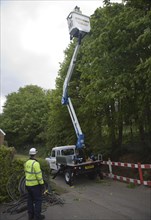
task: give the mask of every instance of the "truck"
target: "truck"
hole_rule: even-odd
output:
[[[87,175],[91,179],[95,179],[98,175],[100,178],[104,178],[101,172],[102,159],[102,155],[96,156],[92,155],[87,158],[85,152],[86,148],[84,140],[84,136],[76,114],[71,100],[68,94],[68,87],[76,62],[78,52],[81,45],[82,40],[90,31],[90,20],[88,16],[82,14],[79,7],[76,6],[72,12],[68,15],[67,19],[70,37],[70,39],[77,38],[77,43],[75,47],[71,61],[68,70],[63,86],[62,103],[62,105],[66,105],[68,109],[74,129],[77,137],[77,141],[75,145],[60,146],[52,148],[51,154],[49,158],[46,158],[51,170],[55,170],[56,172],[53,177],[54,178],[61,172],[64,174],[65,182],[71,186],[74,182],[75,177],[79,175]]]

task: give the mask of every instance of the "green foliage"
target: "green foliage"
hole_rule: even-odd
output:
[[[50,175],[50,168],[46,160],[44,159],[38,158],[38,161],[40,164],[41,169],[44,174],[48,176]]]
[[[12,179],[12,182],[13,180],[15,185],[16,183],[19,184],[20,179],[24,174],[24,163],[26,162],[27,158],[27,157],[22,156],[16,157],[15,152],[16,154],[15,148],[13,147],[9,147],[1,146],[0,149],[0,177],[1,175],[0,182],[0,203],[10,200],[10,198],[7,191],[7,184],[10,179],[12,176],[12,175],[17,179]],[[46,160],[39,158],[38,161],[40,162],[41,168],[44,174],[45,175],[49,176],[50,172],[50,169],[46,161]],[[12,190],[17,190],[18,192],[18,185],[17,186],[13,186],[13,183],[11,184]]]
[[[124,0],[125,3],[126,1],[126,5],[130,7],[132,7],[145,11],[145,12],[151,9],[151,1],[149,0]]]
[[[145,170],[144,169],[143,176],[143,180],[146,181],[150,181],[151,177],[151,170],[149,169]]]
[[[150,14],[149,10],[144,16],[144,11],[138,7],[125,6],[121,4],[109,4],[109,1],[106,1],[107,7],[97,9],[91,17],[91,25],[92,29],[90,35],[83,39],[80,52],[78,56],[75,70],[69,86],[69,94],[72,98],[73,103],[84,134],[86,146],[90,146],[90,148],[99,152],[105,151],[106,157],[110,153],[113,158],[121,153],[121,148],[127,128],[129,128],[129,133],[132,137],[136,131],[139,130],[143,146],[146,144],[144,134],[150,132],[150,94],[150,37]],[[69,46],[65,52],[65,59],[60,68],[58,80],[56,84],[58,89],[52,93],[51,111],[49,115],[49,137],[48,142],[51,146],[69,144],[75,143],[75,136],[71,121],[66,108],[60,106],[62,87],[68,68],[73,51],[76,42],[74,41]]]
[[[4,112],[2,116],[2,119],[1,128],[4,129],[7,135],[6,137],[9,145],[13,145],[12,144],[16,146],[16,148],[27,145],[33,145],[39,143],[44,143],[45,141],[45,133],[44,131],[47,120],[47,113],[49,109],[49,98],[48,100],[49,93],[40,88],[40,87],[30,85],[32,86],[27,86],[23,88],[20,88],[18,92],[15,92],[8,95],[6,103],[4,107]]]
[[[136,188],[136,184],[135,184],[131,182],[128,184],[127,183],[127,188],[131,189]]]
[[[14,156],[15,152],[15,148],[13,147],[7,148],[9,147],[1,146],[0,149],[0,178],[1,176],[0,181],[0,203],[6,200],[7,198],[8,200],[8,196],[6,188],[6,184],[10,175],[11,175],[12,167],[12,163]]]
[[[120,149],[122,145],[124,137],[123,135],[128,126],[133,136],[133,126],[137,127],[140,133],[140,139],[143,145],[148,144],[144,142],[145,140],[144,133],[150,133],[150,102],[150,88],[149,88],[151,76],[149,60],[150,60],[150,29],[147,28],[150,26],[150,11],[144,16],[144,11],[119,4],[114,4],[111,6],[97,9],[91,19],[92,30],[89,38],[86,39],[82,48],[83,56],[79,63],[78,69],[81,71],[80,91],[79,91],[84,100],[81,110],[88,117],[94,120],[87,120],[83,123],[86,129],[86,133],[89,139],[88,142],[98,147],[100,143],[100,151],[105,143],[111,146],[111,154],[114,158],[121,153]],[[145,64],[146,68],[143,72],[141,71]],[[97,136],[102,138],[102,144]]]

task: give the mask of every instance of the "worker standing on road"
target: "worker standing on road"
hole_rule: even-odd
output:
[[[31,148],[29,151],[30,158],[29,158],[25,164],[24,169],[25,170],[26,186],[28,194],[28,199],[27,203],[28,209],[28,219],[31,220],[41,220],[45,218],[45,216],[43,215],[41,215],[42,197],[42,192],[44,188],[44,181],[42,175],[42,173],[39,162],[35,159],[35,155],[37,154],[37,150],[35,148]]]

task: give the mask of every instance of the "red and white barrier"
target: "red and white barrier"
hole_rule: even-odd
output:
[[[128,163],[117,162],[113,162],[109,160],[107,161],[103,161],[103,164],[105,164],[109,165],[110,164],[114,166],[128,167],[133,168],[138,168],[138,164]]]
[[[144,169],[151,169],[151,164],[141,164],[141,168]]]
[[[106,173],[103,173],[104,176],[109,177],[115,180],[119,180],[125,182],[137,184],[141,184],[141,181],[139,180],[126,177],[119,176],[114,174],[111,175]]]
[[[151,169],[151,164],[146,164],[136,163],[138,164],[130,163],[114,162],[113,163],[110,159],[107,161],[105,161],[101,162],[105,165],[108,165],[109,167],[109,173],[103,173],[104,176],[109,177],[113,179],[122,181],[130,183],[139,184],[148,185],[146,186],[151,186],[151,181],[144,181],[143,178],[143,174],[142,169]],[[119,176],[112,173],[112,166],[126,167],[131,168],[137,168],[139,173],[139,178],[141,179],[137,180],[139,179],[134,179],[126,177]]]
[[[111,165],[125,167],[134,168],[138,168],[138,164],[130,163],[115,162],[113,162],[109,160],[110,161],[103,161],[103,165],[104,164],[110,165],[108,164],[111,163]],[[141,168],[144,169],[151,169],[151,164],[141,164]]]

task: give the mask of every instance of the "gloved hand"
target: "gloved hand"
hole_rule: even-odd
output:
[[[46,189],[43,194],[45,194],[43,195],[49,194],[48,190]]]

